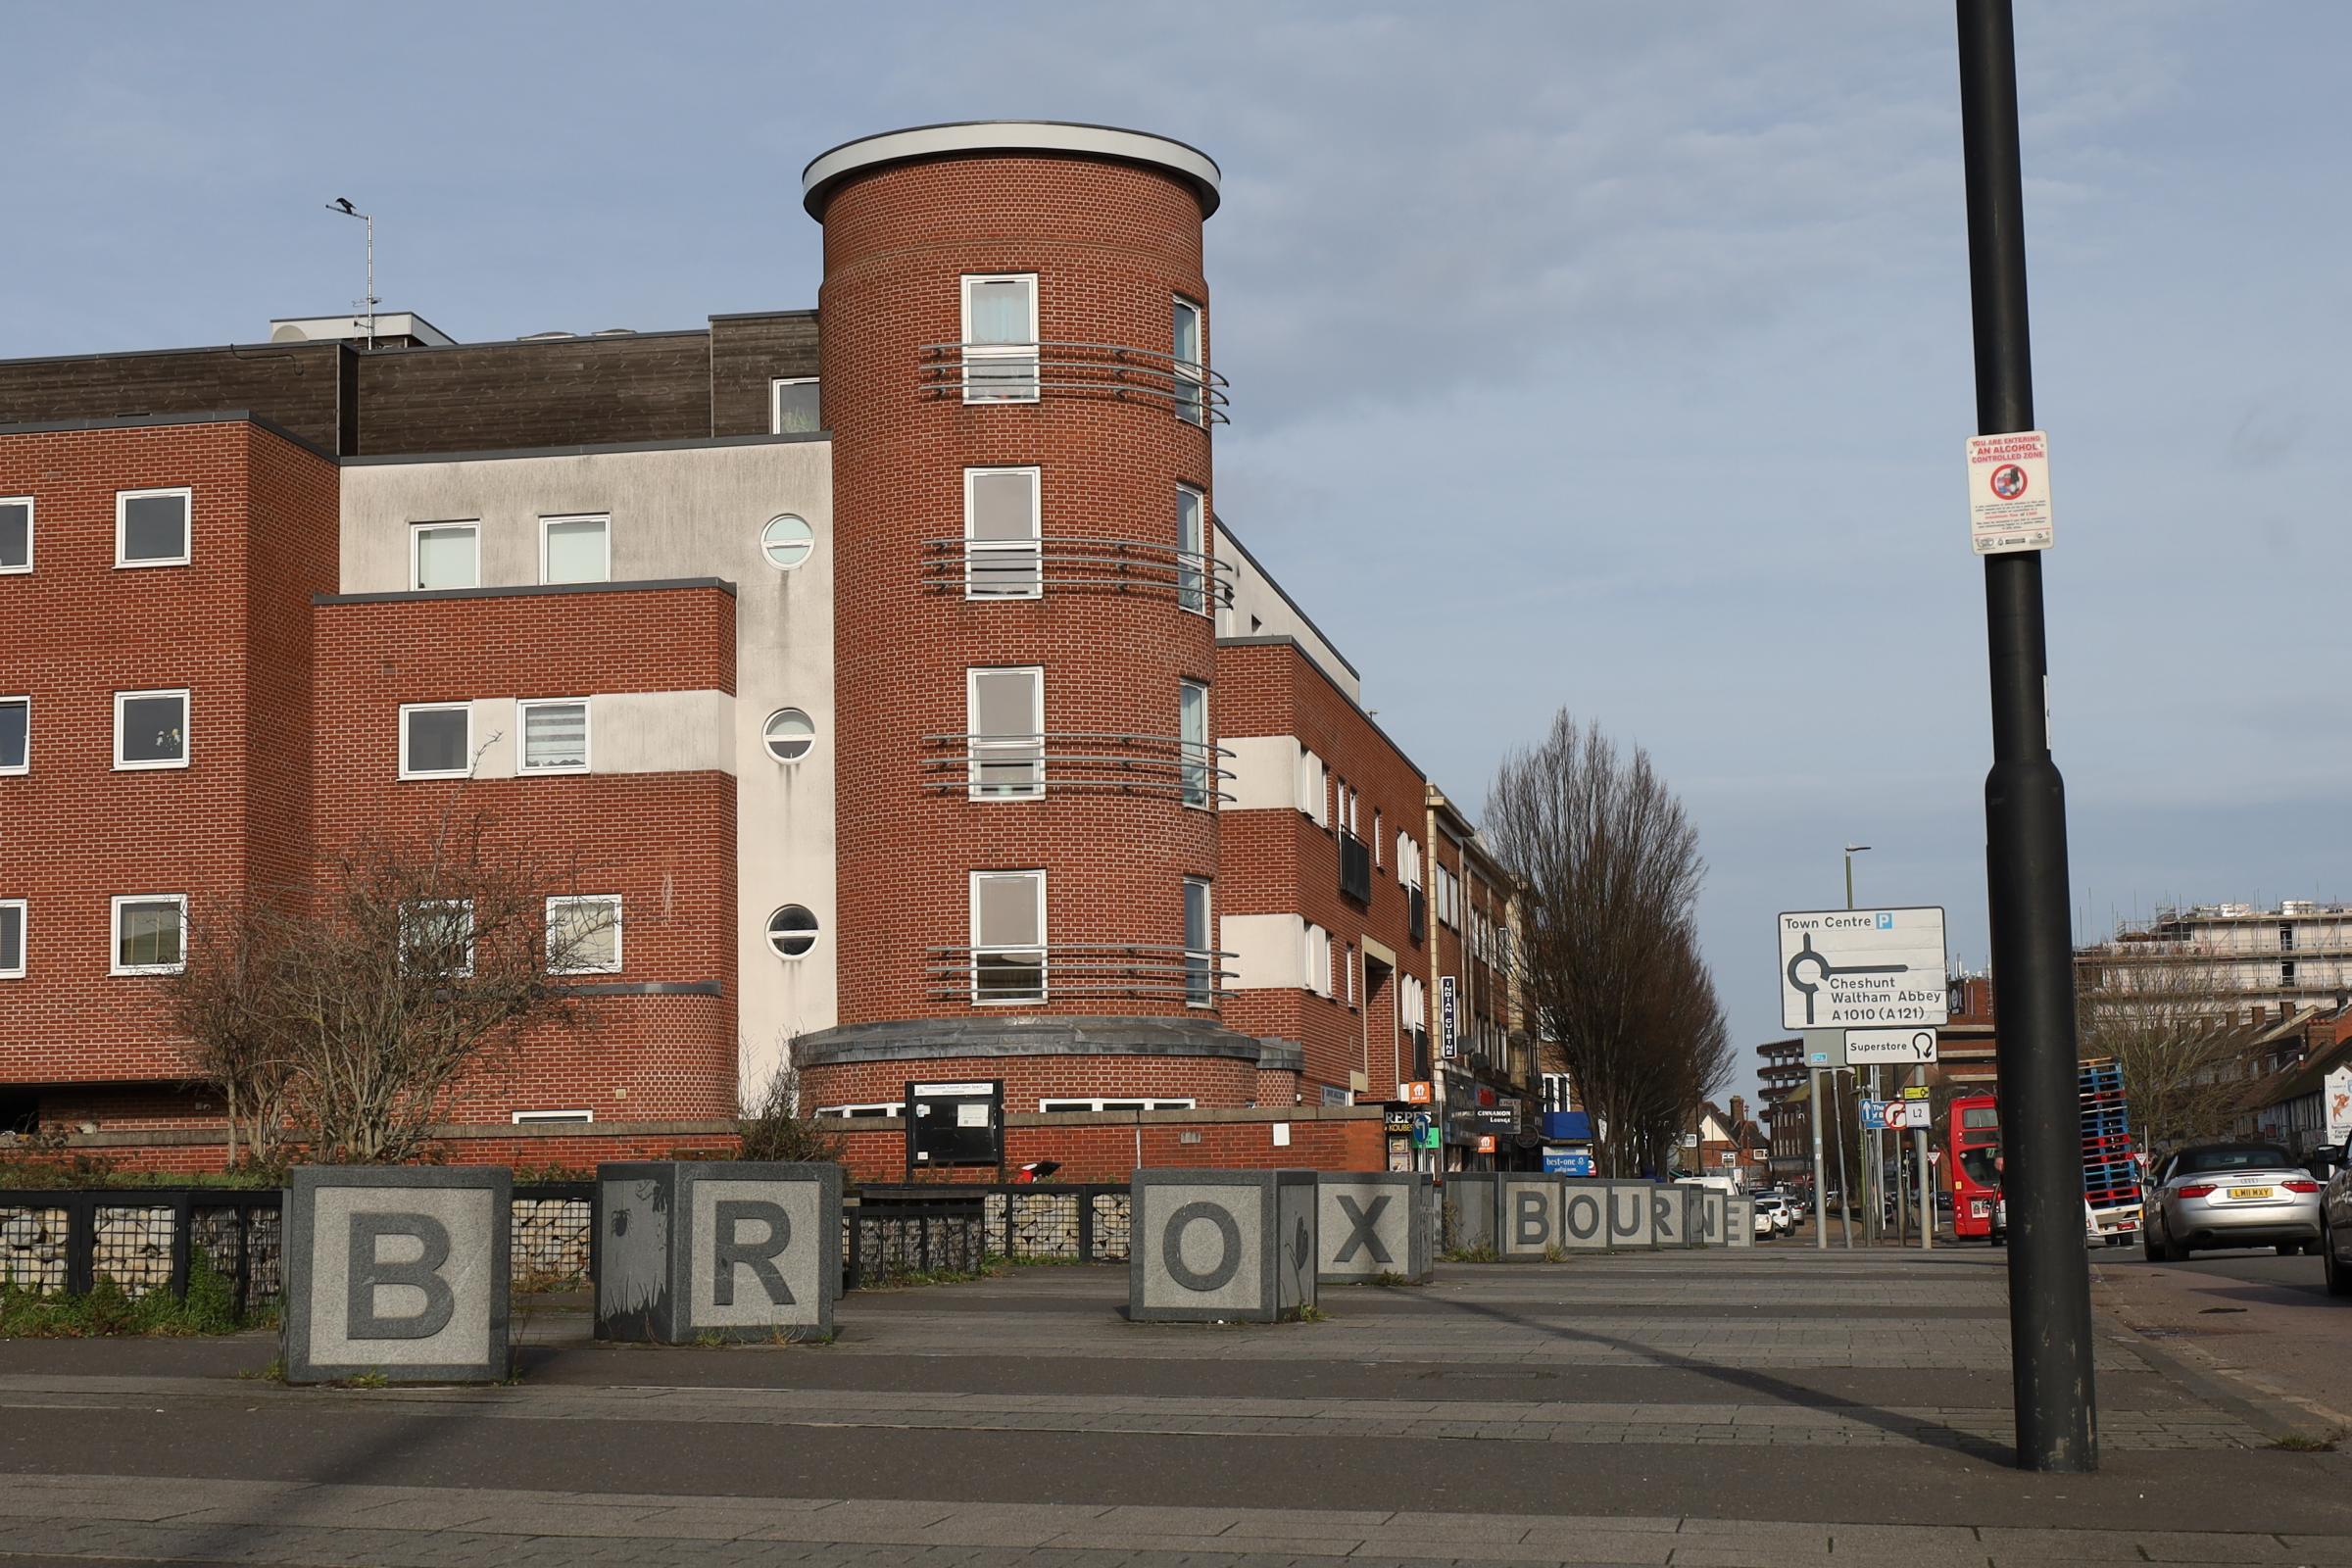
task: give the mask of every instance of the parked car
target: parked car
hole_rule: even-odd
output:
[[[2192,1250],[2273,1246],[2281,1254],[2321,1250],[2321,1183],[2280,1146],[2257,1143],[2221,1143],[2188,1147],[2167,1155],[2158,1167],[2146,1207],[2142,1246],[2148,1259],[2183,1260]]]
[[[2352,1137],[2345,1144],[2321,1154],[2315,1162],[2315,1172],[2328,1172],[2322,1198],[2322,1224],[2320,1248],[2328,1291],[2334,1297],[2352,1297]]]
[[[1764,1237],[1777,1237],[1790,1234],[1795,1226],[1795,1211],[1786,1197],[1776,1194],[1768,1193],[1757,1196],[1754,1200],[1755,1214],[1755,1234]]]

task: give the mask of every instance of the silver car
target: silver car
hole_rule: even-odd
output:
[[[2281,1148],[2268,1144],[2230,1143],[2188,1147],[2170,1155],[2160,1164],[2148,1201],[2143,1243],[2148,1259],[2183,1260],[2192,1250],[2272,1246],[2281,1254],[2320,1250],[2321,1224],[2320,1182]]]
[[[2341,1298],[2352,1297],[2352,1137],[2345,1144],[2324,1152],[2316,1168],[2331,1171],[2323,1194],[2321,1251],[2328,1294]]]

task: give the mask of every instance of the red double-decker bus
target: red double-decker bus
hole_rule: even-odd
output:
[[[1955,1097],[1949,1103],[1946,1153],[1953,1199],[1952,1209],[1955,1232],[1960,1239],[1986,1238],[1997,1243],[2001,1238],[1995,1228],[1998,1211],[2001,1144],[1997,1102],[1992,1095]]]

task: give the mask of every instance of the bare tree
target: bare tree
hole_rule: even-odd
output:
[[[1584,1106],[1592,1113],[1598,1169],[1609,1176],[1660,1169],[1698,1103],[1729,1081],[1733,1057],[1716,992],[1698,953],[1691,912],[1705,871],[1693,826],[1642,749],[1625,758],[1595,724],[1581,726],[1562,710],[1542,744],[1506,758],[1487,798],[1483,825],[1500,859],[1529,889],[1524,962],[1529,999],[1546,1038],[1555,1041]]]
[[[758,1091],[746,1094],[737,1124],[740,1142],[740,1158],[753,1161],[801,1162],[840,1162],[847,1145],[839,1130],[807,1113],[800,1101],[798,1068],[792,1062],[788,1042],[784,1061]]]
[[[200,1076],[237,1098],[250,1149],[270,1147],[274,1138],[300,1138],[316,1160],[390,1164],[418,1157],[466,1075],[491,1065],[534,1027],[587,1024],[568,975],[593,968],[612,944],[611,910],[593,902],[550,907],[549,897],[571,886],[521,853],[493,849],[479,819],[414,837],[368,835],[326,860],[315,897],[297,908],[258,907],[221,942],[200,949],[173,986],[174,1010]]]
[[[2086,1059],[2113,1058],[2120,1064],[2135,1136],[2149,1152],[2168,1151],[2186,1143],[2229,1136],[2251,1105],[2262,1066],[2253,1059],[2253,1047],[2263,1030],[2238,1022],[2217,970],[2196,956],[2142,953],[2129,946],[2087,956],[2078,964],[2078,1031],[2081,1054]]]

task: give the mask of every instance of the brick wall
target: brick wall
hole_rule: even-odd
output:
[[[1060,1162],[1052,1179],[1066,1183],[1127,1181],[1138,1166],[1377,1171],[1386,1168],[1385,1141],[1378,1112],[1367,1109],[1282,1118],[1274,1113],[1248,1119],[1189,1119],[1181,1113],[1149,1113],[1141,1122],[1104,1117],[1036,1118],[1006,1127],[1006,1177],[1022,1164],[1048,1158]],[[896,1183],[906,1178],[904,1126],[894,1120],[878,1125],[856,1124],[845,1135],[844,1163],[854,1180]],[[997,1180],[994,1170],[941,1171],[929,1178],[945,1182]],[[1288,1145],[1274,1144],[1276,1126],[1287,1128]]]

